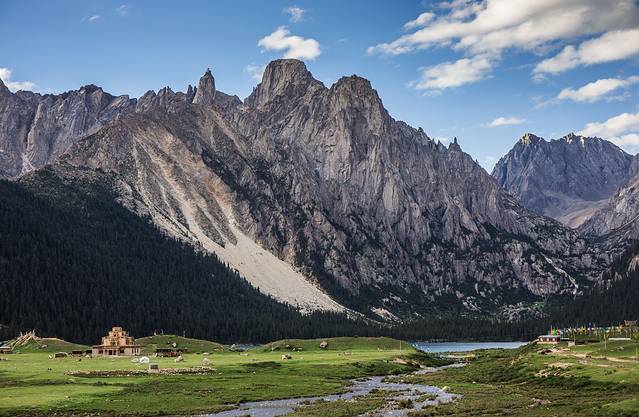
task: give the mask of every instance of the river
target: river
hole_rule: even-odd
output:
[[[514,349],[526,344],[528,342],[416,342],[412,344],[417,349],[426,352],[432,353],[455,352],[464,352],[485,349]]]

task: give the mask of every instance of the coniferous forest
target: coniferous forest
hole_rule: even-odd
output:
[[[133,214],[117,203],[109,189],[96,182],[80,186],[63,180],[52,172],[46,170],[28,177],[21,184],[0,180],[0,321],[5,339],[23,330],[34,329],[40,334],[51,335],[78,342],[95,343],[112,325],[121,325],[136,335],[146,335],[161,331],[228,342],[255,342],[290,336],[309,337],[334,334],[357,334],[369,328],[338,314],[302,315],[292,308],[262,294],[214,256],[196,252],[192,247],[165,236],[147,221]]]
[[[288,337],[308,338],[347,335],[385,335],[414,340],[447,339],[466,340],[530,340],[552,325],[571,325],[621,321],[639,310],[637,272],[632,272],[606,289],[596,289],[577,299],[556,299],[549,302],[551,315],[547,318],[515,323],[506,323],[484,318],[469,318],[453,314],[392,326],[332,313],[317,313],[306,315],[261,293],[213,255],[205,254],[186,244],[165,236],[148,221],[134,214],[116,202],[107,175],[79,182],[64,178],[49,168],[29,175],[17,182],[0,180],[0,340],[12,337],[21,331],[35,329],[39,335],[55,336],[76,342],[95,343],[112,325],[121,325],[135,335],[142,336],[161,331],[229,343],[242,342],[258,343]],[[617,270],[627,269],[628,256],[615,264]]]

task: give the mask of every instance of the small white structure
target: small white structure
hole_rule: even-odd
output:
[[[146,356],[143,356],[139,358],[139,363],[142,364],[148,364],[150,363],[150,359]]]
[[[538,337],[537,342],[541,344],[556,344],[560,343],[561,339],[561,337],[557,335],[543,335]]]

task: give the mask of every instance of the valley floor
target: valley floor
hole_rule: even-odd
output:
[[[446,388],[449,393],[462,395],[451,402],[412,412],[410,416],[633,416],[639,415],[639,364],[635,360],[636,342],[609,342],[607,346],[598,343],[570,348],[560,345],[543,354],[538,352],[545,347],[529,345],[515,350],[489,350],[476,352],[470,364],[460,368],[447,368],[438,372],[415,374],[419,366],[441,366],[445,361],[417,352],[405,344],[387,338],[328,338],[328,348],[319,348],[320,340],[291,340],[276,342],[243,352],[235,352],[212,345],[199,344],[178,363],[172,358],[151,358],[161,369],[201,367],[205,358],[211,361],[212,372],[197,374],[135,374],[147,366],[133,363],[130,358],[50,358],[51,352],[29,350],[0,357],[0,416],[27,415],[81,415],[102,416],[195,415],[219,412],[237,408],[239,403],[298,397],[313,397],[346,392],[352,379],[385,374],[387,382],[414,383]],[[323,416],[340,417],[370,415],[389,408],[411,408],[411,400],[402,400],[397,393],[379,389],[356,398],[304,403],[290,416],[299,417]]]

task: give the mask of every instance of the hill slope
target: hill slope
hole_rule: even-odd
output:
[[[152,334],[155,329],[228,342],[245,341],[255,342],[290,336],[304,337],[356,333],[356,324],[339,315],[323,315],[303,316],[294,309],[262,294],[213,255],[195,252],[192,247],[164,235],[147,220],[135,215],[115,201],[118,184],[113,177],[93,171],[67,167],[63,174],[50,168],[37,171],[21,178],[18,183],[0,181],[0,267],[0,321],[7,336],[26,329],[36,329],[39,334],[52,335],[77,342],[94,343],[113,325],[122,325],[134,335]]]
[[[511,304],[535,302],[549,294],[578,291],[595,280],[608,259],[587,253],[590,249],[576,233],[551,220],[528,211],[508,194],[456,143],[447,148],[434,142],[423,131],[391,118],[369,81],[356,76],[344,77],[329,88],[315,79],[300,60],[277,60],[268,65],[262,81],[243,103],[234,99],[193,104],[185,94],[163,89],[161,95],[140,98],[137,107],[145,109],[116,119],[113,123],[72,146],[62,158],[63,163],[109,172],[127,184],[120,198],[137,213],[147,215],[162,229],[173,236],[202,246],[239,270],[251,283],[277,298],[306,309],[341,310],[341,304],[376,318],[410,317],[458,308],[489,315]],[[201,88],[211,88],[210,74],[206,73]]]

